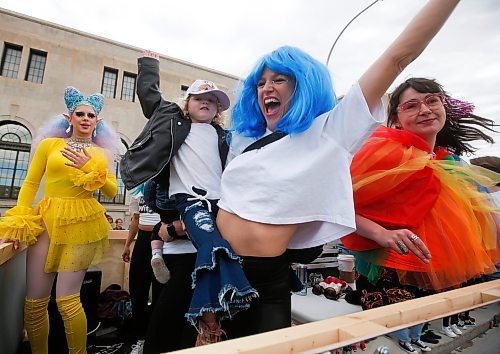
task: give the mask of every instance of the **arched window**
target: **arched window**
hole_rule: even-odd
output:
[[[118,191],[115,197],[110,199],[105,196],[106,195],[101,194],[100,190],[96,191],[94,195],[100,203],[117,204],[125,204],[126,189],[121,177],[119,166],[121,157],[124,155],[128,148],[127,144],[121,139],[121,145],[119,149],[119,155],[116,157],[114,167],[115,165],[115,172],[117,177]]]
[[[29,161],[30,149],[32,141],[32,137],[28,129],[22,125],[11,121],[4,121],[0,123],[0,199],[17,199],[22,183],[26,177]]]

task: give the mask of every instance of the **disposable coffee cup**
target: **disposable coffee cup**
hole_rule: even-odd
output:
[[[353,283],[355,280],[355,257],[352,255],[340,254],[337,258],[338,263],[339,277],[340,279],[345,281],[348,283]]]

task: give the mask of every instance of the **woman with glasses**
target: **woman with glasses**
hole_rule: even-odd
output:
[[[105,209],[92,195],[98,189],[110,199],[117,193],[117,181],[113,173],[114,153],[118,151],[119,139],[98,117],[105,99],[100,93],[85,97],[75,88],[67,87],[64,97],[68,113],[51,122],[42,130],[34,143],[35,152],[19,194],[16,206],[6,212],[0,223],[0,236],[5,239],[28,244],[26,271],[27,282],[24,312],[24,321],[30,342],[31,350],[33,354],[48,354],[49,319],[47,309],[54,281],[57,274],[57,282],[55,292],[57,306],[63,320],[70,354],[86,353],[87,320],[80,299],[80,290],[86,271],[90,265],[99,263],[108,245],[107,232],[112,229],[105,215]],[[45,177],[43,198],[36,206],[32,206],[43,176]]]
[[[253,301],[249,310],[237,314],[224,327],[229,338],[259,333],[291,326],[291,281],[287,249],[310,249],[342,237],[355,230],[355,220],[349,167],[352,157],[366,139],[384,119],[381,98],[399,73],[419,55],[442,26],[457,4],[456,0],[432,0],[422,9],[393,43],[367,70],[338,104],[327,67],[297,48],[281,47],[262,58],[243,82],[241,93],[232,113],[232,132],[228,162],[222,177],[217,225],[222,235],[243,260],[242,265],[250,284],[259,292],[259,298]],[[249,151],[256,140],[261,148]]]
[[[390,96],[387,127],[379,127],[354,157],[351,165],[357,232],[341,239],[342,243],[356,256],[356,268],[359,274],[355,285],[360,292],[363,310],[408,300],[438,291],[459,287],[469,279],[495,272],[495,264],[500,258],[500,253],[497,243],[497,234],[500,230],[494,218],[500,216],[499,209],[490,202],[482,189],[500,182],[500,175],[486,172],[489,178],[476,173],[458,157],[465,153],[469,154],[476,151],[468,142],[476,140],[494,141],[483,130],[493,131],[494,121],[473,115],[473,104],[450,97],[435,80],[423,78],[411,78],[399,85]],[[431,350],[420,339],[422,324],[394,333],[402,349],[408,352],[416,352],[414,346],[424,351]]]

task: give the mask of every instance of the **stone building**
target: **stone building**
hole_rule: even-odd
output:
[[[137,58],[141,56],[142,49],[0,8],[0,53],[2,53],[0,65],[0,211],[2,215],[6,209],[14,205],[21,185],[25,177],[30,156],[30,147],[38,128],[49,119],[66,111],[63,97],[64,87],[75,86],[86,95],[99,91],[106,96],[105,106],[100,116],[113,126],[122,140],[122,154],[141,131],[146,122],[141,110],[136,94]],[[196,79],[202,78],[212,80],[234,100],[232,93],[239,78],[231,75],[163,55],[161,55],[161,89],[165,98],[179,103],[190,83]],[[97,192],[96,196],[114,218],[121,217],[128,226],[128,195],[118,174],[119,192],[113,200],[107,200]],[[36,199],[41,199],[41,187]],[[115,169],[119,171],[118,162]]]

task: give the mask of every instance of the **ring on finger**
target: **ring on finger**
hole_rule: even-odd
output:
[[[401,241],[397,241],[396,244],[403,254],[407,254],[409,251],[406,245]]]
[[[415,242],[420,238],[415,234],[411,234],[413,235],[409,236],[409,238],[411,242]]]

